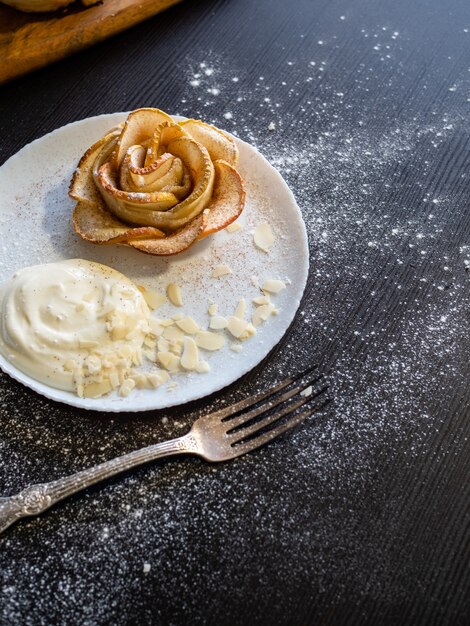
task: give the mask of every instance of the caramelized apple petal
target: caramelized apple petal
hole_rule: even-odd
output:
[[[69,189],[69,195],[78,201],[91,203],[98,206],[101,202],[101,197],[94,180],[93,175],[93,169],[96,159],[103,153],[114,147],[120,132],[120,128],[112,130],[89,148],[81,158],[72,178]]]
[[[127,243],[133,247],[139,250],[153,255],[166,256],[178,254],[189,247],[199,236],[206,226],[208,217],[207,212],[205,210],[182,228],[174,233],[162,239],[148,239],[136,241],[132,240]]]
[[[151,227],[133,228],[117,219],[105,208],[98,206],[94,206],[89,203],[79,201],[76,206],[74,211],[73,220],[75,231],[84,239],[93,243],[99,244],[110,243],[121,243],[126,242],[131,238],[136,241],[139,238],[147,239],[152,237],[161,238],[165,236],[163,232],[157,229]]]
[[[219,129],[202,121],[190,119],[180,123],[181,127],[195,140],[200,143],[207,149],[212,160],[223,160],[235,167],[238,162],[238,149],[234,139],[230,136]]]
[[[199,237],[201,238],[225,228],[231,223],[236,220],[243,210],[245,202],[246,193],[244,187],[243,180],[237,170],[225,161],[220,160],[214,162],[215,174],[215,179],[212,198],[211,202],[207,208],[209,216],[206,227]]]
[[[130,113],[125,122],[123,127],[118,146],[117,146],[113,156],[114,164],[117,168],[123,160],[126,153],[129,148],[134,145],[141,145],[147,142],[154,132],[157,127],[164,122],[174,123],[171,117],[165,113],[155,108],[142,108]]]

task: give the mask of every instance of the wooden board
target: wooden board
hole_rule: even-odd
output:
[[[90,7],[85,7],[77,2],[64,9],[51,13],[23,13],[0,3],[0,84],[58,60],[107,38],[136,24],[181,1],[182,0],[104,0],[104,2]]]

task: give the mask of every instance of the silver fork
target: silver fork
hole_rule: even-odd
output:
[[[328,387],[322,384],[322,376],[312,377],[312,369],[287,379],[270,389],[197,419],[188,433],[181,437],[152,445],[126,454],[66,477],[46,483],[29,486],[16,495],[0,499],[0,534],[20,518],[39,515],[58,502],[92,485],[132,468],[162,457],[186,454],[197,455],[210,462],[218,462],[232,459],[258,448],[298,425],[312,414],[325,406],[324,394]],[[312,406],[304,406],[319,398],[320,402]],[[280,408],[275,412],[269,412],[276,407]],[[303,406],[303,411],[297,411]]]

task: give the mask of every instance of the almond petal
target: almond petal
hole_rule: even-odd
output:
[[[167,287],[167,293],[169,301],[175,306],[182,306],[182,299],[180,287],[174,283],[170,283]]]
[[[210,322],[209,327],[214,330],[221,330],[227,327],[228,323],[228,322],[226,318],[222,316],[214,315],[213,317],[212,315]]]
[[[198,352],[198,348],[196,343],[193,339],[189,337],[185,337],[183,341],[183,352],[181,358],[181,365],[184,369],[189,370],[194,370],[197,366],[199,358]]]
[[[224,264],[220,264],[215,266],[211,274],[211,278],[218,278],[220,277],[228,274],[232,274],[232,271],[228,265]]]
[[[201,348],[211,351],[219,350],[225,343],[225,338],[220,334],[207,331],[199,331],[196,336],[196,344]]]
[[[264,223],[256,227],[254,234],[254,242],[256,246],[265,252],[269,252],[270,249],[274,243],[275,239],[270,224]]]
[[[192,335],[198,332],[199,328],[198,324],[192,318],[188,316],[176,321],[176,324],[181,330],[190,335]]]
[[[268,279],[263,283],[262,290],[265,292],[276,294],[282,290],[286,288],[286,284],[282,280],[272,279]]]

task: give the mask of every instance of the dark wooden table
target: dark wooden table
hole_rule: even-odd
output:
[[[90,414],[48,401],[1,375],[0,494],[14,493],[29,483],[49,480],[145,444],[182,433],[200,410],[246,395],[312,363],[329,374],[334,402],[324,414],[291,436],[229,465],[209,466],[195,459],[158,463],[63,503],[41,518],[19,523],[0,539],[1,625],[275,625],[410,624],[447,625],[470,624],[469,562],[470,190],[470,6],[467,0],[257,0],[187,2],[92,49],[0,88],[1,162],[30,141],[62,125],[92,115],[147,106],[211,120],[255,144],[280,169],[296,195],[306,221],[311,249],[311,274],[301,311],[281,344],[260,367],[227,390],[197,404],[162,413],[114,416]]]

